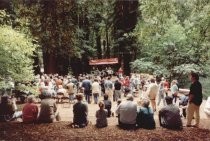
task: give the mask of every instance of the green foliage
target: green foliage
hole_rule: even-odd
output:
[[[24,82],[31,81],[33,78],[33,65],[32,57],[36,47],[32,42],[32,39],[28,38],[25,34],[19,32],[13,29],[9,26],[0,26],[0,67],[1,65],[0,71],[0,75],[1,81],[3,81],[8,77],[12,78],[15,82]],[[5,82],[1,82],[2,84]]]
[[[205,0],[199,1],[192,1],[188,0],[180,1],[175,0],[171,1],[165,0],[160,1],[158,0],[142,0],[140,8],[142,20],[139,21],[134,33],[138,38],[138,42],[142,45],[140,58],[146,58],[153,66],[157,66],[170,73],[165,73],[170,77],[181,78],[182,76],[187,74],[191,71],[196,71],[200,73],[205,73],[203,70],[209,58],[209,50],[210,44],[209,40],[210,22],[210,1]],[[143,64],[149,62],[140,62]],[[133,65],[137,62],[135,62],[131,65]]]

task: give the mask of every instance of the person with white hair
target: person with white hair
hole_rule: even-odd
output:
[[[134,99],[132,95],[133,94],[128,94],[126,97],[127,100],[120,103],[117,108],[116,110],[116,114],[119,115],[120,115],[119,118],[119,126],[122,128],[128,129],[132,129],[136,127],[136,123],[137,111],[137,103],[132,100]]]
[[[141,101],[142,104],[140,108],[138,109],[137,114],[137,126],[140,128],[150,129],[154,129],[155,127],[154,113],[152,109],[151,108],[150,106],[149,108],[150,100],[145,98],[146,99],[142,99],[142,103]]]
[[[35,123],[37,121],[38,111],[38,107],[35,103],[35,99],[34,95],[31,95],[27,97],[27,102],[24,106],[22,110],[22,117],[23,123]]]

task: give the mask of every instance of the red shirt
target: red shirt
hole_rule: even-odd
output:
[[[38,110],[38,106],[36,104],[32,103],[26,103],[24,106],[22,111],[23,115],[23,117],[22,115],[23,122],[28,123],[29,123],[33,122],[37,120]]]

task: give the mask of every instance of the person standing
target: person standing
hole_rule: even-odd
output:
[[[171,92],[175,105],[176,103],[179,89],[178,91],[178,89],[177,82],[178,84],[177,80],[173,80],[171,83]]]
[[[159,107],[161,100],[163,100],[163,104],[165,107],[166,104],[165,103],[164,90],[164,86],[163,82],[160,82],[159,86],[158,99],[158,104],[157,104]]]
[[[97,104],[98,103],[98,99],[100,91],[100,83],[99,85],[98,80],[99,79],[95,78],[93,83],[92,84],[92,92],[94,99],[94,103]]]
[[[119,101],[117,100],[121,98],[121,86],[122,86],[120,82],[119,83],[119,79],[117,79],[114,84],[114,94],[113,101]]]
[[[105,85],[105,94],[107,94],[108,95],[110,100],[112,100],[113,96],[113,86],[114,88],[112,81],[111,80],[111,76],[110,78],[109,76],[105,82],[104,87]]]
[[[91,103],[90,99],[91,93],[91,81],[90,81],[88,76],[86,76],[85,80],[82,81],[82,86],[84,90],[84,93],[86,101],[90,104]]]
[[[151,105],[154,112],[156,111],[156,97],[158,93],[158,86],[155,82],[155,79],[151,79],[151,84],[150,82],[149,87],[146,92],[151,102]]]
[[[195,114],[195,125],[192,126],[195,127],[199,127],[200,116],[199,112],[200,106],[201,105],[203,96],[202,95],[202,86],[200,82],[199,81],[199,75],[197,73],[191,72],[190,77],[190,79],[192,83],[190,87],[189,97],[189,101],[187,111],[187,127],[192,127],[191,122],[193,118],[194,112]]]

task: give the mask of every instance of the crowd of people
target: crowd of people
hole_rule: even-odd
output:
[[[96,127],[104,127],[108,126],[107,118],[117,115],[119,127],[129,129],[138,128],[154,129],[156,125],[154,118],[154,112],[157,112],[157,108],[163,100],[163,107],[158,111],[159,123],[161,127],[173,129],[182,129],[183,126],[181,116],[187,117],[187,127],[199,127],[200,118],[199,109],[202,102],[202,87],[199,81],[199,76],[195,73],[191,73],[190,76],[192,83],[190,87],[189,94],[180,96],[178,92],[177,80],[173,80],[170,85],[166,79],[162,78],[149,78],[143,77],[137,74],[132,74],[129,78],[128,76],[122,77],[114,76],[110,73],[103,75],[80,75],[77,79],[73,76],[45,75],[40,76],[36,78],[37,86],[40,92],[39,98],[42,100],[39,107],[35,102],[37,98],[33,95],[27,96],[27,102],[23,107],[22,111],[18,111],[14,101],[10,102],[8,94],[1,97],[0,110],[0,121],[9,121],[20,117],[24,123],[50,123],[56,121],[60,121],[61,119],[57,106],[57,103],[62,102],[62,97],[67,97],[73,105],[73,120],[72,127],[84,127],[88,125],[88,108],[90,103],[98,104],[99,108],[95,113],[96,121]],[[113,110],[112,104],[117,101],[117,107]],[[195,125],[191,124],[193,117],[195,118]],[[99,99],[103,96],[103,100]],[[179,100],[178,106],[176,105]]]

